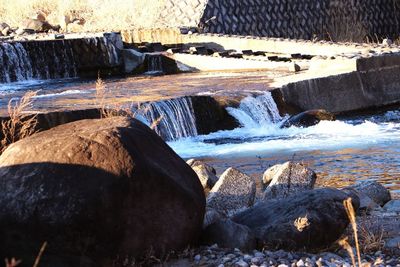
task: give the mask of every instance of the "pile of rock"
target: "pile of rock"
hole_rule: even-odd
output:
[[[206,245],[216,244],[220,247],[247,250],[265,248],[276,249],[313,251],[328,247],[340,238],[348,228],[349,220],[342,202],[350,197],[355,210],[359,213],[364,212],[371,208],[385,210],[398,211],[399,203],[391,199],[389,191],[378,182],[362,182],[354,186],[342,190],[330,188],[324,188],[314,189],[317,177],[315,172],[300,163],[288,162],[274,166],[265,171],[262,179],[264,186],[261,199],[256,198],[256,184],[254,179],[231,167],[223,173],[220,178],[216,177],[214,168],[198,160],[191,160],[187,163],[196,171],[208,196],[207,197],[206,213],[203,225],[202,243]],[[392,238],[392,244],[396,240]],[[352,235],[351,231],[346,234]]]
[[[12,37],[18,35],[22,35],[40,33],[49,33],[72,32],[81,32],[84,30],[84,26],[86,22],[85,19],[78,16],[70,15],[62,15],[61,17],[52,19],[51,13],[48,17],[47,14],[41,11],[37,11],[33,16],[24,20],[16,27],[12,27],[8,24],[4,22],[0,23],[0,37]]]

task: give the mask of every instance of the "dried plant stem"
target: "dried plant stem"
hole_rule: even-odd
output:
[[[36,258],[34,263],[33,267],[38,267],[39,265],[40,260],[47,246],[47,242],[44,242],[39,252],[39,253]]]
[[[26,109],[27,109],[32,105],[34,97],[38,94],[34,91],[29,91],[18,101],[14,103],[13,99],[9,101],[8,105],[8,109],[9,119],[4,121],[1,123],[3,138],[1,141],[1,153],[11,144],[17,141],[27,137],[33,134],[37,131],[36,128],[38,122],[37,119],[37,114],[32,115],[32,114],[29,115],[25,114]]]
[[[344,238],[339,241],[339,245],[347,251],[350,256],[350,257],[352,261],[353,266],[356,266],[356,263],[354,253],[352,248],[348,242],[348,238],[346,238],[348,237]]]
[[[345,200],[344,200],[343,204],[345,208],[346,212],[351,224],[354,234],[355,243],[356,247],[358,262],[359,266],[361,267],[361,257],[359,244],[357,227],[356,218],[356,214],[354,208],[352,204],[352,200],[353,199],[349,198]]]

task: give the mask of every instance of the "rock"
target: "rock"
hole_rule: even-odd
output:
[[[237,170],[238,169],[230,168],[223,173],[218,181],[212,189],[207,199],[207,207],[212,208],[223,214],[231,214],[236,212],[242,209],[249,207],[253,205],[256,191],[256,185],[253,179]]]
[[[390,201],[384,205],[383,209],[388,212],[393,212],[400,213],[400,200],[392,200]]]
[[[342,191],[348,194],[356,194],[358,197],[360,201],[360,205],[358,211],[359,213],[366,212],[368,213],[372,211],[373,210],[377,211],[378,210],[382,210],[381,206],[379,205],[369,197],[369,196],[362,192],[356,190],[352,188],[347,187],[347,188],[342,189]]]
[[[204,229],[208,226],[222,219],[223,217],[220,213],[213,209],[209,208],[207,208],[206,211],[203,222],[203,229]]]
[[[358,192],[365,194],[370,198],[376,203],[381,206],[383,206],[388,202],[392,199],[391,198],[390,191],[384,187],[384,186],[379,183],[375,181],[364,181],[354,185],[346,188],[348,188],[353,189]]]
[[[145,55],[133,49],[121,49],[122,53],[121,53],[123,61],[124,67],[124,72],[127,73],[131,73],[136,69],[143,64],[145,59]]]
[[[218,180],[215,169],[209,165],[203,162],[198,160],[191,159],[187,161],[187,164],[192,167],[192,168],[196,173],[204,189],[211,189],[215,185]]]
[[[74,22],[73,22],[67,25],[67,31],[70,32],[76,33],[83,32],[84,32],[84,25],[79,22],[80,21],[76,21]]]
[[[58,22],[62,31],[67,31],[67,27],[69,23],[70,24],[72,20],[71,19],[70,15],[63,15],[59,18],[59,22]]]
[[[28,19],[24,21],[20,28],[22,28],[26,30],[31,30],[35,32],[44,32],[54,28],[50,25],[50,24],[45,21],[46,22],[43,22],[37,19]]]
[[[334,114],[333,114],[325,110],[319,109],[321,110],[312,110],[306,111],[291,117],[287,120],[281,125],[281,128],[288,128],[292,126],[301,127],[309,127],[317,124],[321,121],[324,120],[333,121],[337,118],[335,118]]]
[[[393,45],[393,41],[390,39],[387,38],[382,41],[382,45],[386,46],[390,46]]]
[[[202,234],[202,243],[210,245],[214,244],[218,244],[218,246],[226,248],[237,248],[243,250],[247,250],[254,249],[256,245],[254,237],[251,230],[246,226],[238,224],[228,219],[224,220],[220,220],[217,222],[212,224],[205,229]]]
[[[326,248],[338,239],[344,232],[349,222],[343,203],[343,201],[350,196],[339,190],[331,188],[322,188],[299,193],[280,200],[272,200],[258,203],[255,206],[233,216],[232,220],[237,223],[248,226],[253,232],[257,242],[271,248],[276,248],[292,250],[305,249],[315,249]],[[357,196],[353,194],[352,197],[355,210],[357,210],[359,205],[359,200]]]
[[[292,72],[297,72],[301,71],[301,67],[297,64],[295,63],[291,63],[289,66],[289,71]]]
[[[0,23],[0,37],[1,35],[5,36],[9,36],[8,35],[11,31],[11,27],[6,23]]]
[[[208,172],[214,173],[212,174],[216,175],[216,170],[211,166],[207,164],[200,160],[194,159],[190,159],[186,161],[186,162],[189,166],[193,168],[193,167],[198,166],[205,166]]]
[[[385,247],[384,245],[385,250],[389,251],[394,254],[400,256],[400,236],[397,236],[385,241]]]
[[[273,179],[275,175],[280,169],[282,165],[283,164],[278,164],[269,168],[264,172],[263,176],[262,181],[265,186],[268,186],[271,182]]]
[[[63,125],[34,135],[11,145],[0,157],[0,247],[2,252],[20,258],[28,259],[21,254],[36,256],[39,244],[46,240],[51,244],[46,251],[49,255],[56,255],[61,258],[70,255],[78,255],[77,261],[84,252],[94,263],[86,266],[109,266],[105,263],[117,255],[140,256],[152,250],[156,256],[165,252],[185,248],[199,237],[204,217],[205,199],[201,185],[192,169],[157,135],[146,126],[138,121],[122,117],[113,117],[108,119],[83,120]],[[79,266],[75,261],[71,266]],[[62,266],[58,263],[49,266]]]
[[[46,15],[42,10],[41,12],[40,10],[36,12],[31,18],[31,19],[40,21],[41,22],[46,22]]]
[[[314,171],[306,167],[302,163],[287,162],[280,165],[274,166],[266,171],[264,174],[263,181],[268,181],[272,175],[272,180],[269,184],[264,193],[264,199],[284,198],[290,195],[309,190],[314,188],[315,183],[317,177]]]

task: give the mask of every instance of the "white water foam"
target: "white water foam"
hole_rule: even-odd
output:
[[[378,124],[368,121],[361,124],[355,125],[342,121],[322,121],[318,125],[307,128],[292,127],[284,129],[280,129],[278,125],[274,127],[241,128],[230,131],[222,131],[208,135],[188,138],[168,143],[181,157],[187,158],[194,157],[217,156],[222,157],[227,156],[234,157],[282,152],[283,151],[290,152],[320,150],[328,150],[351,147],[362,147],[389,142],[400,142],[400,123],[388,123]]]
[[[191,137],[168,143],[180,156],[186,158],[211,156],[216,157],[237,157],[273,153],[321,150],[329,150],[350,147],[368,146],[386,142],[400,142],[400,122],[390,121],[397,113],[386,113],[383,118],[388,117],[386,121],[376,122],[365,120],[360,122],[350,121],[322,121],[317,125],[306,128],[293,127],[287,128],[279,128],[283,119],[279,114],[277,107],[270,94],[269,93],[256,97],[251,96],[244,99],[238,108],[227,108],[228,111],[243,127],[228,131],[222,131],[201,136]]]
[[[54,93],[38,95],[34,96],[33,98],[39,99],[44,98],[51,98],[63,96],[68,95],[82,94],[86,94],[91,93],[90,91],[86,90],[68,90],[58,93]]]

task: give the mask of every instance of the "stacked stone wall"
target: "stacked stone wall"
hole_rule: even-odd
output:
[[[398,37],[400,30],[400,0],[250,0],[246,1],[238,0],[209,0],[201,21],[206,32],[229,34],[263,36],[302,39],[331,39],[337,41],[360,41],[368,39],[373,40],[389,37]]]

